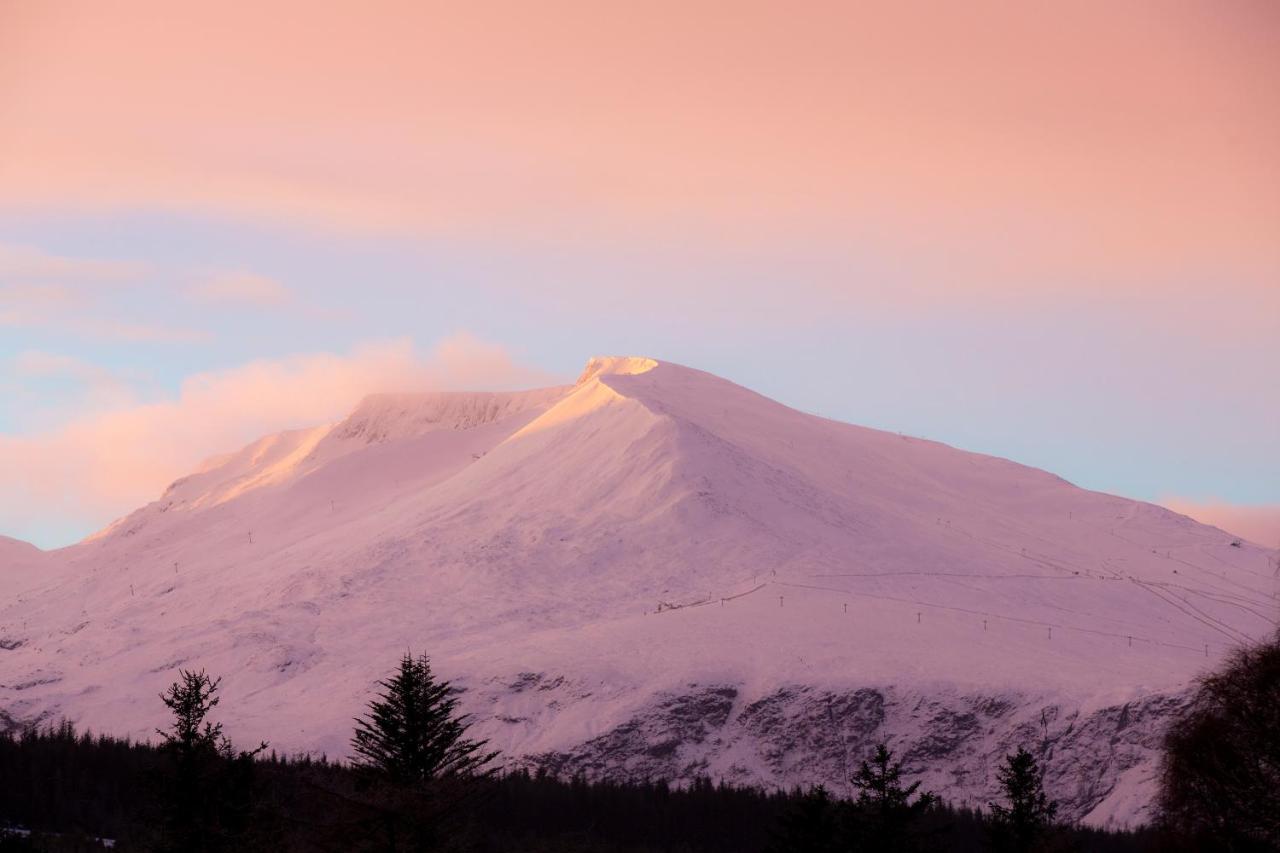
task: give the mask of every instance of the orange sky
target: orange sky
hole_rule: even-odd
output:
[[[420,233],[518,232],[523,239],[624,237],[632,228],[665,229],[733,240],[765,233],[776,239],[884,232],[887,240],[995,244],[979,247],[1022,273],[1086,269],[1099,262],[1142,271],[1229,266],[1235,286],[1257,288],[1280,272],[1280,98],[1280,6],[1268,2],[1156,3],[650,3],[629,10],[601,3],[485,4],[198,4],[6,0],[0,32],[0,205],[195,207],[351,229],[392,229]]]

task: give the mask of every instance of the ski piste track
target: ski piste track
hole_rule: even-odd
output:
[[[1162,555],[1154,548],[1151,553],[1213,577],[1248,594],[1242,594],[1165,582],[1141,580],[1101,563],[1095,571],[1083,566],[1074,568],[1023,549],[1015,552],[1011,547],[987,537],[976,537],[938,518],[939,526],[959,535],[982,539],[989,546],[1004,548],[1029,562],[1052,569],[1059,574],[1026,574],[929,571],[878,571],[805,574],[789,580],[773,577],[746,590],[706,596],[686,603],[660,602],[655,614],[691,607],[722,606],[772,587],[782,591],[793,589],[829,593],[834,606],[851,597],[902,604],[911,608],[958,613],[981,618],[981,630],[987,631],[991,622],[1043,628],[1051,640],[1053,630],[1113,638],[1130,647],[1135,643],[1209,656],[1211,651],[1219,653],[1263,639],[1265,634],[1251,635],[1203,611],[1175,590],[1241,609],[1273,629],[1280,626],[1280,621],[1264,612],[1268,608],[1276,613],[1280,584],[1280,562],[1268,560],[1268,568],[1276,564],[1275,571],[1252,572],[1269,591],[1247,585],[1168,552]],[[1026,618],[1006,612],[962,607],[920,599],[858,590],[813,581],[829,579],[872,579],[906,577],[943,578],[956,583],[974,579],[1003,581],[1058,582],[1127,582],[1137,585],[1179,613],[1219,633],[1225,639],[1195,646],[1144,636],[1141,625],[1128,632],[1101,630],[1060,621]],[[1201,545],[1181,546],[1229,566]],[[1122,536],[1113,528],[1108,533],[1139,548],[1141,544]]]

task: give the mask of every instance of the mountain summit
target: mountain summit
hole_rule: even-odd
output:
[[[685,780],[700,775],[770,785],[824,781],[840,789],[873,742],[887,739],[903,749],[909,771],[951,800],[982,803],[993,796],[998,757],[1022,744],[1039,751],[1067,817],[1127,823],[1147,815],[1162,720],[1181,705],[1189,681],[1233,645],[1274,629],[1272,553],[1156,506],[1080,489],[1055,476],[1010,461],[803,414],[708,373],[646,358],[592,358],[575,385],[521,392],[374,395],[337,425],[280,433],[214,460],[91,540],[41,556],[40,571],[0,574],[0,712],[17,721],[68,716],[95,729],[145,737],[163,714],[154,697],[180,665],[226,675],[225,723],[238,741],[270,736],[276,748],[344,754],[351,722],[375,681],[406,647],[430,654],[439,671],[467,687],[464,704],[507,758],[562,773]]]

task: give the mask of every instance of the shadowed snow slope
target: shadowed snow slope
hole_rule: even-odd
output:
[[[642,358],[597,358],[574,386],[523,392],[372,396],[337,426],[281,433],[215,460],[90,541],[40,557],[56,571],[0,571],[0,710],[17,720],[67,716],[93,728],[144,736],[163,720],[157,695],[181,665],[226,675],[224,717],[229,734],[247,742],[266,736],[278,749],[345,753],[351,723],[373,684],[406,648],[431,653],[438,669],[468,688],[463,702],[510,760],[598,776],[691,778],[697,775],[768,784],[824,781],[838,789],[877,739],[903,748],[910,772],[955,801],[983,802],[992,795],[1000,754],[1022,744],[1041,751],[1066,814],[1096,822],[1141,820],[1148,812],[1159,732],[1195,675],[1235,644],[1274,630],[1273,554],[1153,505],[1081,490],[1055,476],[1008,461],[806,415],[700,371]],[[0,560],[16,565],[28,551],[0,541]]]

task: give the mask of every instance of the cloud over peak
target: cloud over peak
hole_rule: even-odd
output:
[[[66,544],[70,531],[81,536],[160,494],[164,487],[212,454],[232,450],[264,434],[339,420],[362,396],[373,392],[476,388],[501,389],[554,384],[562,379],[517,363],[505,349],[462,332],[443,339],[423,355],[406,339],[368,343],[345,354],[313,353],[257,360],[233,368],[190,375],[177,393],[166,398],[84,413],[47,432],[0,435],[0,465],[9,479],[0,497],[0,531],[47,546]],[[28,370],[93,371],[80,362],[42,353],[22,360]],[[53,531],[40,527],[54,517],[67,527]]]

